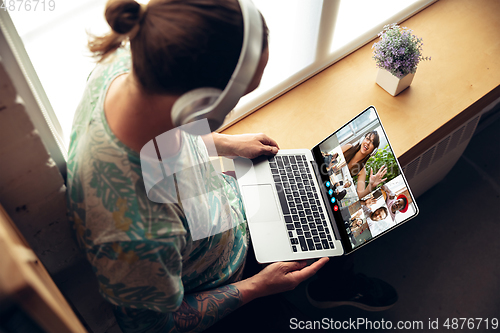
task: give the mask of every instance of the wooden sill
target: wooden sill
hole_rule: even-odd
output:
[[[368,106],[374,105],[378,111],[393,147],[402,165],[406,165],[470,118],[479,113],[488,105],[500,97],[500,39],[498,35],[500,28],[500,0],[440,0],[401,24],[412,29],[416,35],[424,39],[423,55],[432,57],[431,61],[421,63],[410,87],[394,98],[375,83],[377,71],[372,55],[371,42],[245,118],[227,129],[222,133],[233,134],[264,132],[277,141],[281,148],[311,148]]]

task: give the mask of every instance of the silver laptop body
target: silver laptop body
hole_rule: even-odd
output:
[[[295,149],[291,150],[280,150],[274,158],[288,156],[306,156],[306,161],[302,163],[313,177],[307,181],[314,189],[305,193],[312,193],[316,206],[319,217],[304,223],[299,220],[308,217],[300,217],[298,221],[285,222],[285,217],[292,216],[296,214],[285,214],[284,210],[291,207],[283,209],[280,200],[279,195],[289,196],[285,193],[286,188],[277,188],[271,170],[269,157],[263,157],[252,160],[238,158],[234,160],[236,174],[242,195],[247,217],[248,225],[257,261],[261,263],[307,259],[328,256],[339,256],[344,253],[337,228],[333,220],[333,216],[329,205],[325,205],[325,194],[318,185],[321,181],[318,175],[318,171],[311,152],[306,149]],[[303,250],[304,246],[310,246],[307,242],[308,238],[297,234],[297,228],[288,229],[286,225],[300,223],[302,231],[305,226],[309,230],[304,232],[312,232],[309,224],[314,223],[323,229],[322,233],[331,237],[321,238],[314,244],[321,244],[321,249]],[[291,239],[297,239],[297,244],[292,244]],[[325,242],[328,249],[323,249]],[[320,237],[319,233],[312,237]],[[317,193],[317,200],[313,195]],[[319,219],[322,223],[316,223]]]
[[[238,158],[234,160],[236,175],[243,199],[251,238],[257,261],[263,263],[317,258],[327,256],[338,256],[349,254],[419,214],[418,208],[398,161],[395,156],[375,108],[370,106],[310,150],[304,149],[280,150],[275,157],[263,156],[253,160]],[[361,146],[361,140],[374,130],[380,137],[380,146],[369,156],[375,156],[372,160],[376,162],[383,158],[388,159],[383,162],[392,167],[382,187],[383,191],[377,189],[360,199],[350,187],[355,188],[353,179],[350,175],[342,148],[347,144],[354,145],[358,141]],[[322,160],[324,156],[330,154],[339,161],[329,174]],[[348,195],[338,196],[339,184],[345,184]],[[353,128],[352,140],[344,134]],[[395,205],[396,201],[403,201],[404,205]],[[370,157],[364,166],[368,169]],[[331,194],[335,190],[337,194]]]

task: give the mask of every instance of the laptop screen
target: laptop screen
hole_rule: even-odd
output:
[[[374,107],[369,107],[348,123],[313,148],[312,152],[318,165],[322,179],[342,240],[345,252],[349,253],[370,241],[417,215],[418,208],[415,202]]]

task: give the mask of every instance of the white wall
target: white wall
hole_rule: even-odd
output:
[[[57,284],[90,332],[120,332],[109,305],[98,293],[98,286],[95,276],[83,256],[73,237],[73,233],[66,215],[66,189],[61,173],[44,146],[37,131],[34,127],[25,106],[19,97],[0,57],[0,202]]]

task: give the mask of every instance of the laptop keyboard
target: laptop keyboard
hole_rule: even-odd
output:
[[[334,249],[334,245],[332,240],[332,236],[328,228],[328,224],[321,206],[320,199],[313,181],[313,176],[307,164],[306,155],[284,155],[272,157],[269,161],[284,217],[288,234],[293,252],[304,251],[313,251],[327,249]]]

